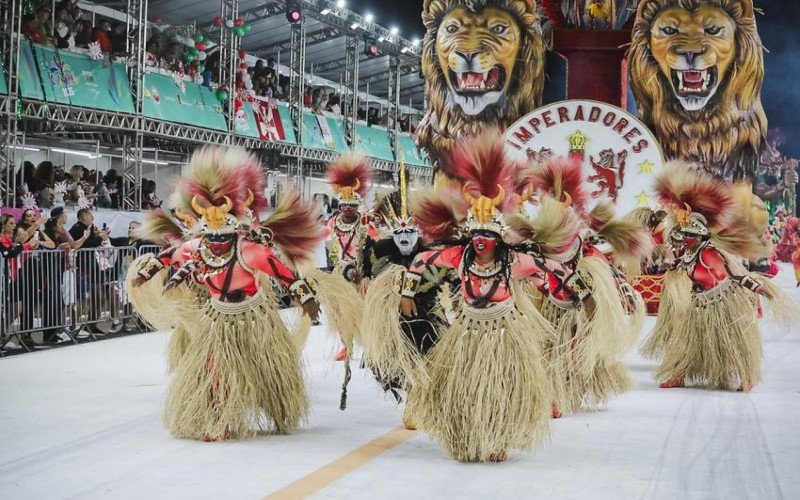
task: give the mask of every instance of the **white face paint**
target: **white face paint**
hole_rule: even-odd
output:
[[[393,240],[403,256],[409,256],[414,251],[419,239],[419,230],[407,228],[393,231]]]

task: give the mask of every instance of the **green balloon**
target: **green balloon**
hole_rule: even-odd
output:
[[[198,73],[202,74],[203,73],[205,72],[205,65],[201,64],[198,67]]]
[[[205,38],[205,36],[201,33],[196,33],[193,37],[194,41],[198,43],[203,41]]]
[[[236,36],[240,37],[244,36],[245,32],[245,29],[241,26],[233,28],[233,31]]]
[[[193,62],[196,58],[196,56],[191,54],[192,53],[188,53],[184,55],[184,60],[188,63],[189,63]]]
[[[197,47],[192,47],[191,49],[190,47],[188,53],[195,57],[199,54],[199,49],[195,48]]]
[[[228,92],[222,90],[218,90],[216,94],[217,99],[221,102],[225,102],[228,100],[229,96]]]
[[[251,28],[251,25],[247,24],[246,24],[242,26],[245,32],[249,32]]]

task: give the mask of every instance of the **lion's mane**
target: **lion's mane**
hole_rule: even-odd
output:
[[[753,178],[767,129],[767,121],[760,98],[764,74],[763,49],[757,29],[751,0],[643,0],[639,5],[628,56],[633,91],[642,121],[654,131],[669,159],[682,159],[701,164],[717,176],[737,180]],[[720,75],[720,89],[703,110],[693,112],[685,110],[675,96],[670,84],[662,73],[650,49],[651,28],[658,15],[667,8],[678,7],[691,11],[703,4],[718,7],[726,12],[736,23],[735,47],[736,53],[734,62],[726,75]]]
[[[540,106],[545,78],[544,63],[546,44],[539,12],[535,0],[426,0],[423,8],[422,19],[426,27],[426,33],[423,40],[422,69],[425,79],[425,91],[428,102],[426,112],[417,130],[418,144],[427,149],[429,157],[435,162],[446,155],[458,138],[467,135],[475,135],[485,129],[499,127],[504,130],[520,118]],[[476,11],[491,6],[503,8],[512,14],[518,22],[521,30],[521,46],[514,68],[514,74],[508,76],[512,81],[507,94],[497,104],[489,106],[479,114],[472,116],[465,115],[458,106],[448,106],[448,87],[436,53],[436,38],[441,21],[450,10],[458,6],[464,6]]]

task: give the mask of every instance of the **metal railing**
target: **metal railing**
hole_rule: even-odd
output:
[[[128,267],[135,258],[144,253],[158,251],[158,247],[137,247],[106,247],[72,250],[25,250],[13,258],[0,260],[0,276],[3,286],[0,290],[0,340],[0,351],[10,342],[15,342],[28,351],[34,348],[33,333],[41,332],[43,344],[51,344],[60,341],[78,343],[84,339],[94,340],[108,332],[100,329],[101,324],[111,331],[125,322],[135,322],[140,327],[123,285]]]

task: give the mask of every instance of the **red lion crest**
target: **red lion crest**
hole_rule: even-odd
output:
[[[623,150],[615,155],[613,150],[609,149],[604,149],[599,154],[599,158],[596,162],[594,157],[590,155],[590,164],[595,173],[588,177],[588,182],[596,184],[598,189],[591,193],[591,197],[598,197],[605,193],[615,201],[617,198],[619,189],[623,186],[625,173],[626,161],[628,154],[627,150]]]

